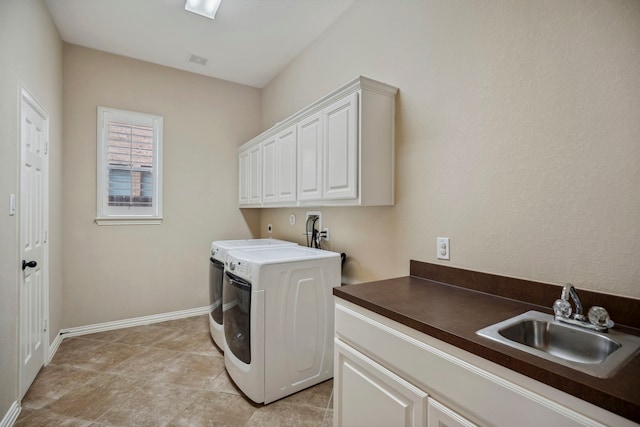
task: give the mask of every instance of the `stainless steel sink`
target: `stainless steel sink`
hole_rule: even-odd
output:
[[[606,378],[613,376],[617,371],[637,353],[640,348],[640,337],[623,333],[619,331],[610,329],[608,333],[602,333],[555,321],[553,316],[540,312],[530,311],[479,330],[477,334],[509,346],[597,377]]]

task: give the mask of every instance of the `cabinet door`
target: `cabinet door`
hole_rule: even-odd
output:
[[[336,338],[335,344],[334,401],[334,426],[338,427],[345,426],[379,427],[397,426],[414,427],[427,425],[427,394],[343,342]]]
[[[356,198],[358,194],[358,131],[357,127],[358,121],[358,94],[354,93],[330,106],[323,111],[324,125],[324,180],[323,195],[325,199],[345,199]]]
[[[276,164],[277,170],[274,174],[277,178],[276,193],[278,202],[296,202],[296,160],[296,145],[297,141],[296,136],[296,126],[292,126],[277,136],[277,160]]]
[[[238,198],[239,205],[247,205],[249,202],[249,175],[248,177],[249,169],[249,153],[248,149],[243,151],[239,152],[238,157],[239,161],[238,165],[239,175],[238,181],[239,185],[239,200]]]
[[[249,149],[248,174],[248,186],[249,204],[261,204],[261,145],[257,144]]]
[[[262,203],[273,203],[277,201],[277,154],[276,156],[277,146],[276,138],[274,137],[263,142],[262,147]]]
[[[432,398],[428,398],[428,427],[477,427],[477,425],[471,422],[442,404]]]
[[[320,200],[322,197],[322,113],[317,113],[299,122],[297,126],[298,142],[297,141],[298,153],[297,171],[298,185],[297,191],[298,195],[298,200]]]

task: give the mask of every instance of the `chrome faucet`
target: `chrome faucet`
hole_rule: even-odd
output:
[[[608,313],[604,308],[596,306],[591,307],[588,314],[588,319],[583,313],[583,306],[575,288],[570,282],[563,286],[561,297],[554,302],[553,307],[556,321],[558,321],[596,330],[600,332],[606,332],[615,325],[611,320]],[[575,306],[575,312],[572,316],[572,308],[569,299],[572,300]]]
[[[566,301],[569,301],[569,296],[573,302],[575,306],[575,313],[572,317],[576,320],[583,321],[587,320],[583,313],[583,307],[580,299],[575,288],[570,282],[564,285],[561,296],[561,298]]]

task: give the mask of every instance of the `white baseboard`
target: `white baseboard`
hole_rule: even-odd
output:
[[[21,411],[21,407],[18,401],[14,401],[8,411],[4,416],[0,422],[0,427],[10,427],[14,425]]]
[[[140,317],[96,324],[72,328],[62,329],[59,335],[64,338],[112,330],[135,326],[139,326],[195,316],[204,314],[209,312],[210,306],[203,307],[185,310]],[[53,357],[52,353],[49,357]]]
[[[61,332],[59,332],[52,343],[50,344],[46,362],[45,365],[49,364],[59,347],[62,342],[63,338]]]

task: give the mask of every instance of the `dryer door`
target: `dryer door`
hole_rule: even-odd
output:
[[[226,343],[229,350],[241,361],[247,364],[251,364],[251,338],[250,334],[251,326],[251,283],[248,282],[226,271],[224,278],[223,287],[223,324]]]
[[[210,258],[209,281],[209,288],[211,311],[211,317],[218,325],[222,325],[223,320],[222,315],[222,293],[224,264],[212,257]]]

